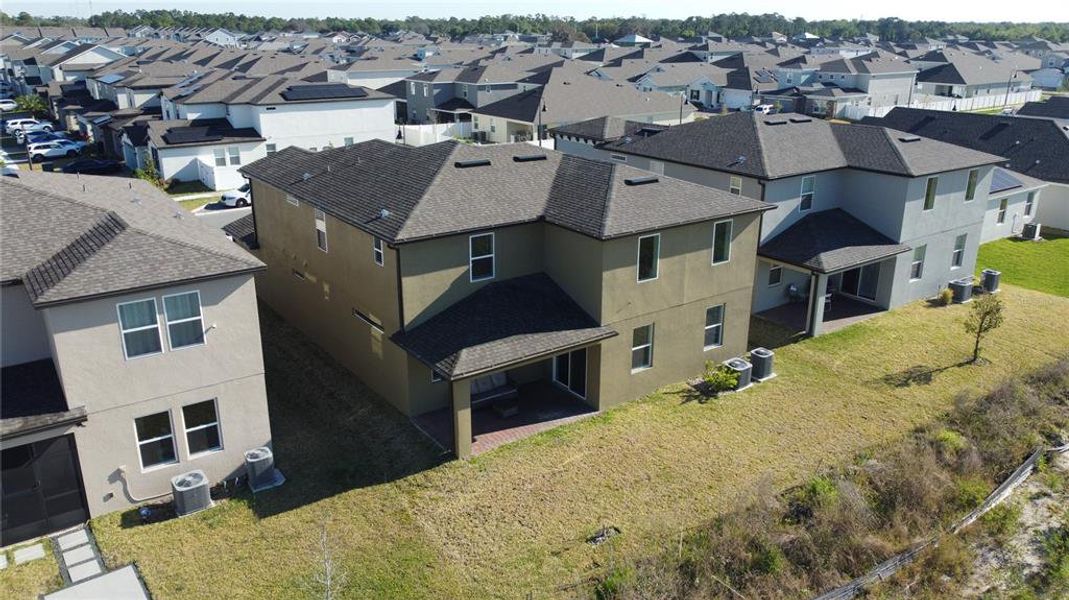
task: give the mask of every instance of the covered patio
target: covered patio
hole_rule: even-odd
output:
[[[763,259],[809,275],[805,283],[793,283],[787,286],[784,303],[761,312],[756,315],[812,337],[837,330],[886,310],[894,280],[896,256],[912,250],[910,246],[896,242],[841,209],[831,209],[807,215],[759,247],[758,254]]]
[[[505,443],[596,412],[600,363],[600,342],[618,334],[614,329],[600,325],[547,275],[539,273],[488,284],[410,330],[394,334],[393,341],[451,385],[451,405],[419,416],[412,420],[421,430],[463,459]]]

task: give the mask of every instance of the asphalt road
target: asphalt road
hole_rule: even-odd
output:
[[[194,213],[201,221],[213,227],[221,229],[226,225],[246,215],[251,213],[252,207],[219,209],[205,207],[198,210]]]

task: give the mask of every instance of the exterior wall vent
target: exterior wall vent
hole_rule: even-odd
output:
[[[184,516],[205,510],[212,507],[213,503],[210,496],[210,486],[208,478],[202,470],[196,470],[174,477],[171,481],[175,512],[179,516]]]

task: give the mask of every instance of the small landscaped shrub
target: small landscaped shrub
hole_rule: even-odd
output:
[[[944,455],[954,455],[963,450],[968,446],[968,441],[959,433],[951,429],[946,428],[942,428],[935,433],[934,438]]]
[[[963,512],[971,511],[979,506],[986,498],[990,492],[990,486],[982,480],[971,478],[967,478],[958,482],[955,489],[953,497],[953,502],[956,508]]]
[[[738,383],[738,373],[728,367],[709,362],[703,377],[703,382],[712,393],[719,393],[733,389]]]
[[[1002,539],[1016,532],[1018,528],[1022,510],[1020,506],[1009,502],[1005,502],[994,507],[981,517],[981,522],[983,523],[985,531],[994,538]]]
[[[936,300],[937,304],[941,306],[947,306],[951,304],[953,300],[953,294],[952,290],[948,288],[945,288],[938,293]]]

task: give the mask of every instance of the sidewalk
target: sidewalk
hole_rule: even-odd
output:
[[[149,600],[149,597],[135,569],[132,565],[107,573],[95,541],[86,526],[52,537],[54,551],[57,556],[62,577],[68,586],[61,590],[45,596],[46,600],[87,600],[96,599],[123,600]]]

